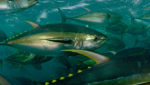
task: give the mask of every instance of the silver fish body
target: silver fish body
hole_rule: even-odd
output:
[[[87,23],[85,22],[90,23],[104,24],[108,25],[107,24],[111,23],[115,23],[119,21],[120,21],[121,17],[118,15],[113,13],[101,12],[93,12],[80,16],[72,18],[71,19],[79,21],[85,23],[83,22]]]
[[[106,26],[110,24],[114,24],[120,22],[120,21],[122,17],[119,15],[115,13],[113,13],[109,11],[109,12],[100,11],[94,12],[90,12],[85,14],[77,15],[79,16],[69,17],[65,16],[65,15],[62,11],[62,10],[58,8],[60,14],[61,14],[63,24],[67,19],[70,20],[74,21],[87,25],[88,26],[89,25],[93,27],[98,27],[98,28]]]
[[[37,2],[37,0],[1,0],[0,3],[0,12],[1,14],[8,13],[12,13],[16,12],[21,11],[30,7],[36,4]]]
[[[41,26],[38,28],[28,32],[23,33],[19,36],[15,38],[11,38],[5,42],[7,43],[6,44],[17,48],[21,50],[22,50],[36,54],[41,55],[57,55],[61,53],[62,51],[60,50],[71,49],[88,49],[90,50],[98,48],[103,44],[106,39],[106,36],[101,33],[100,33],[96,31],[85,27],[69,24],[51,24],[49,25]]]
[[[95,24],[95,23],[103,25],[104,24],[108,23],[108,21],[109,15],[106,13],[102,13],[104,12],[100,13],[102,12],[94,12],[96,13],[92,13],[88,14],[75,17],[69,18],[72,20],[77,21],[82,23],[89,24],[90,23]]]

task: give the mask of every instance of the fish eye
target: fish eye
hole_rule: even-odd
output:
[[[94,39],[94,41],[97,41],[98,39],[97,35]]]

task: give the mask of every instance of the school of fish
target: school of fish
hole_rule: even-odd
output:
[[[24,20],[28,25],[32,26],[32,30],[26,30],[17,34],[16,34],[11,37],[7,37],[6,33],[0,30],[0,46],[5,46],[16,49],[17,51],[16,53],[12,54],[0,61],[0,65],[4,62],[11,64],[13,68],[22,70],[25,66],[29,65],[33,67],[37,70],[42,70],[42,64],[54,59],[58,60],[58,62],[67,67],[68,71],[62,75],[57,76],[54,78],[46,80],[42,80],[28,79],[21,77],[19,82],[23,85],[149,85],[150,79],[150,51],[148,46],[142,47],[139,46],[139,42],[148,43],[149,38],[145,38],[148,36],[148,31],[150,27],[150,14],[146,14],[138,17],[134,17],[131,13],[131,20],[129,24],[124,23],[122,20],[122,16],[116,13],[109,10],[103,11],[94,11],[88,8],[82,8],[88,11],[87,13],[74,16],[69,16],[60,8],[56,8],[58,12],[61,16],[61,21],[60,23],[40,25],[38,22],[34,22],[29,20]],[[29,7],[35,6],[41,3],[37,0],[0,0],[0,14],[13,14],[22,12],[31,8]],[[125,34],[130,34],[131,36],[135,36],[135,40],[133,43],[133,47],[129,48],[126,46],[125,39]],[[10,81],[2,74],[0,74],[0,85],[16,85]],[[70,21],[75,22],[75,24],[68,22]],[[140,41],[139,37],[144,39]],[[97,31],[101,29],[103,31]],[[100,50],[101,52],[96,51]]]

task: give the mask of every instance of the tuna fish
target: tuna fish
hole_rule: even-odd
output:
[[[0,0],[0,13],[3,13],[1,14],[6,13],[12,13],[16,12],[21,11],[30,7],[36,4],[37,2],[37,0]]]
[[[37,28],[30,31],[26,31],[24,32],[9,38],[2,42],[1,41],[1,45],[6,45],[17,48],[18,49],[31,53],[39,55],[43,55],[60,56],[61,53],[65,53],[60,50],[71,49],[86,49],[90,50],[98,48],[103,44],[106,39],[106,36],[101,33],[86,27],[70,24],[50,24],[42,26],[41,26],[34,24],[34,27],[38,27]]]
[[[65,14],[61,11],[62,10],[58,8],[59,11],[62,17],[62,22],[64,23],[67,19],[82,23],[86,25],[86,26],[90,25],[91,26],[100,27],[98,28],[106,26],[109,24],[113,24],[119,22],[121,20],[121,16],[118,15],[114,13],[110,12],[96,11],[98,12],[88,12],[88,13],[73,17],[66,17]]]
[[[143,15],[136,19],[140,19],[150,23],[150,13],[145,14]]]
[[[57,79],[51,80],[52,81],[41,82],[41,85],[80,85],[132,85],[141,84],[145,83],[150,82],[150,68],[150,56],[149,50],[142,48],[132,48],[130,49],[124,50],[118,53],[112,57],[107,57],[100,54],[95,53],[86,51],[78,50],[66,50],[78,53],[86,56],[97,62],[101,62],[102,63],[98,63],[93,67],[90,66],[86,67],[90,70],[82,70],[80,69],[76,71],[78,72],[71,75],[72,74],[69,74],[65,77],[61,77]],[[136,50],[134,51],[131,50]],[[38,85],[37,83],[36,85]]]
[[[41,64],[50,60],[51,60],[52,57],[44,56],[40,56],[28,53],[18,52],[20,53],[16,53],[7,57],[5,60],[7,62],[13,66],[17,67],[18,68],[22,68],[26,65],[31,65],[37,69],[39,70],[43,68],[42,67]]]

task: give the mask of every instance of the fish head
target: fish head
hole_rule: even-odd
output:
[[[104,35],[97,35],[93,34],[95,35],[89,35],[89,34],[85,36],[85,38],[82,43],[82,49],[89,49],[89,50],[98,48],[105,42],[106,38],[106,36]]]

